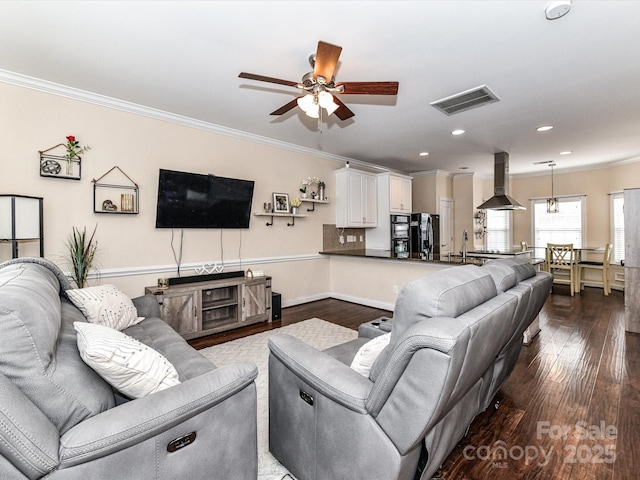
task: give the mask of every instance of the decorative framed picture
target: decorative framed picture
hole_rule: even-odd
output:
[[[273,213],[289,213],[290,208],[289,203],[289,195],[284,193],[273,193]]]

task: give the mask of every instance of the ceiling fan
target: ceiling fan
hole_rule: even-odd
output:
[[[309,62],[314,70],[304,75],[301,82],[296,82],[244,72],[240,73],[238,77],[242,78],[295,87],[307,92],[271,113],[271,115],[281,115],[298,106],[309,116],[320,120],[323,108],[330,116],[333,112],[341,120],[349,119],[355,115],[335,94],[395,95],[398,90],[398,82],[336,82],[334,74],[342,48],[319,40],[316,54],[309,56]]]

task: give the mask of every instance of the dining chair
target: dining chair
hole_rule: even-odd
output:
[[[553,283],[568,285],[570,286],[571,296],[573,296],[577,286],[579,286],[578,279],[578,271],[576,257],[576,252],[572,244],[552,244],[548,243],[546,251],[546,261],[547,271],[553,274]]]
[[[603,285],[604,295],[607,296],[611,293],[611,289],[609,277],[610,263],[613,244],[608,243],[605,248],[602,261],[596,261],[582,260],[578,262],[578,272],[580,289],[583,290],[585,283],[599,285]],[[602,277],[600,281],[596,280],[584,280],[584,271],[590,269],[600,271]]]

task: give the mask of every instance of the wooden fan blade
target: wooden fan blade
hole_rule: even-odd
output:
[[[344,89],[343,94],[359,94],[382,95],[397,95],[399,83],[397,82],[340,82],[337,86],[343,85]]]
[[[254,74],[243,72],[239,73],[239,78],[243,78],[271,83],[279,84],[288,86],[297,87],[299,83],[286,80]]]
[[[354,116],[355,114],[336,96],[334,96],[334,102],[340,106],[335,110],[334,114],[341,120],[345,120]]]
[[[297,106],[297,100],[302,97],[300,97],[295,98],[295,99],[283,106],[271,113],[270,115],[281,115],[289,111],[295,107]]]
[[[320,76],[324,78],[328,84],[330,82],[334,74],[342,48],[334,45],[319,41],[316,54],[314,70],[314,79]]]

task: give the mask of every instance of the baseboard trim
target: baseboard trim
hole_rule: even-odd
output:
[[[393,311],[395,306],[395,304],[364,298],[332,292],[329,297],[333,298],[370,307],[384,310]]]

